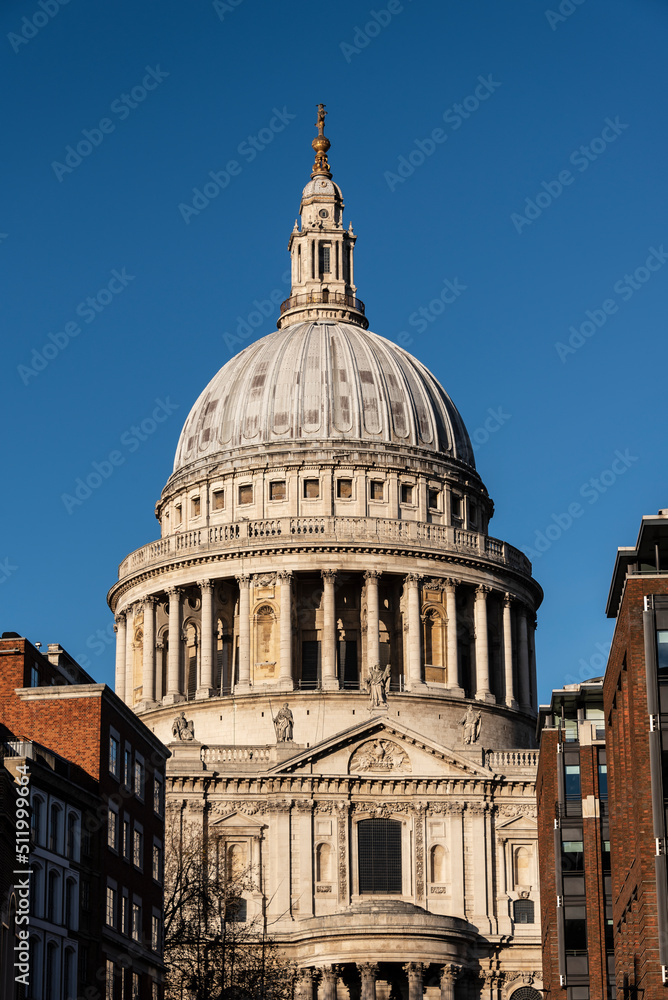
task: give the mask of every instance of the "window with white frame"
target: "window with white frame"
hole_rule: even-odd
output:
[[[143,831],[140,825],[135,825],[133,832],[133,863],[137,868],[142,869],[143,867]]]
[[[144,762],[143,757],[139,754],[135,754],[134,773],[134,792],[140,800],[144,800],[144,787],[145,775]]]
[[[118,850],[119,823],[118,814],[115,810],[108,808],[108,814],[107,845],[111,850],[116,851]]]
[[[161,883],[162,881],[163,864],[162,849],[160,842],[154,840],[153,844],[152,865],[152,873],[154,881]]]
[[[109,751],[108,770],[114,777],[118,778],[120,769],[120,737],[115,731],[111,730],[109,737]]]
[[[132,904],[132,918],[131,931],[133,940],[137,941],[141,941],[141,901],[135,900]]]
[[[164,809],[164,780],[162,774],[156,771],[154,774],[153,799],[153,808],[156,815],[162,817]]]
[[[106,902],[105,921],[107,926],[115,928],[116,926],[117,891],[115,886],[108,884],[106,890]]]

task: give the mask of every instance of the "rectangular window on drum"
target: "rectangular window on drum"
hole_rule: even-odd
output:
[[[371,819],[359,821],[358,825],[359,893],[388,894],[402,894],[401,822],[387,819]]]
[[[321,245],[319,250],[320,260],[320,274],[326,274],[330,272],[330,245]]]

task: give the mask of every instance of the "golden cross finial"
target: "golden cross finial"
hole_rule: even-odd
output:
[[[318,134],[312,141],[312,146],[316,154],[314,165],[311,177],[319,176],[332,177],[328,162],[327,153],[331,145],[324,133],[324,128],[326,112],[324,104],[318,104],[318,115],[316,125],[318,129]]]

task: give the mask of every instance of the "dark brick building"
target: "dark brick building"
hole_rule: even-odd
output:
[[[609,770],[614,940],[618,997],[648,1000],[665,996],[668,983],[668,891],[666,867],[666,803],[668,799],[668,510],[653,517],[643,517],[636,545],[618,550],[607,608],[608,616],[617,620],[604,683],[604,702]]]
[[[539,857],[543,938],[543,980],[552,997],[562,995],[567,1000],[597,1000],[615,996],[610,865],[610,841],[602,678],[587,683],[571,685],[553,692],[550,707],[541,706],[539,718],[540,754],[537,782],[539,837]]]
[[[162,888],[164,828],[164,771],[169,752],[106,685],[95,683],[58,644],[49,645],[46,656],[18,635],[6,634],[0,641],[0,708],[5,770],[14,779],[22,766],[30,772],[31,830],[30,968],[33,979],[26,996],[61,1000],[80,996],[110,1000],[159,999],[162,980]]]

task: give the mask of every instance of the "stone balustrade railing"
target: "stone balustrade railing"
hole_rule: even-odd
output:
[[[202,762],[206,765],[226,763],[269,763],[277,760],[276,748],[265,746],[256,747],[244,746],[220,746],[216,747],[203,748],[201,752]]]
[[[257,520],[248,520],[176,533],[145,545],[128,555],[119,566],[119,580],[142,570],[184,557],[196,556],[201,553],[240,552],[283,544],[335,543],[368,546],[394,544],[418,551],[473,555],[530,575],[532,565],[522,552],[505,542],[479,533],[433,523],[380,518],[323,516],[319,517],[286,517]]]
[[[487,751],[486,755],[485,764],[493,771],[503,773],[512,770],[525,770],[528,768],[537,768],[538,764],[539,754],[539,750],[529,750],[518,749],[512,750]]]

